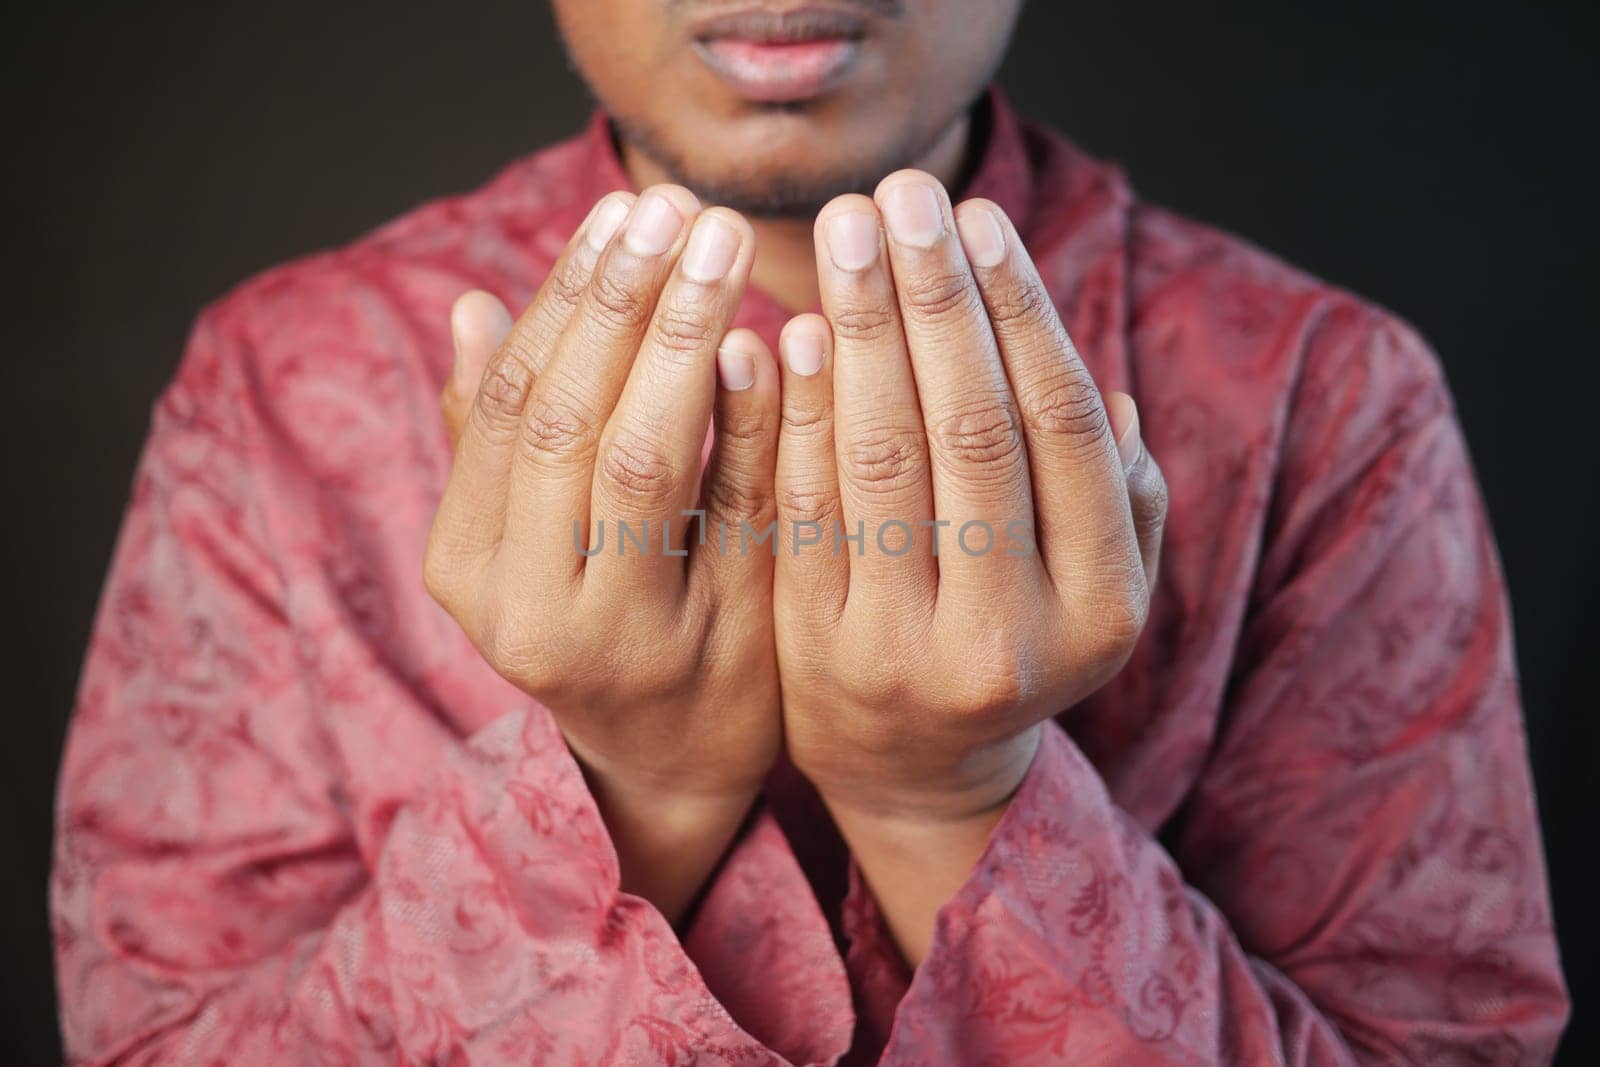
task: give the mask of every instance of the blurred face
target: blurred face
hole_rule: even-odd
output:
[[[870,190],[884,174],[922,159],[955,127],[992,75],[1001,58],[1023,0],[552,0],[558,23],[578,68],[629,144],[704,198],[755,215],[811,215],[836,194]]]

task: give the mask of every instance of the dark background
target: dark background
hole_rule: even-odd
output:
[[[2,852],[9,867],[0,899],[0,995],[11,1062],[58,1059],[45,902],[53,781],[84,642],[153,398],[173,370],[190,320],[205,301],[268,264],[347,240],[424,199],[476,185],[503,162],[577,129],[589,104],[558,49],[543,0],[383,4],[286,1],[245,6],[190,0],[92,10],[82,3],[35,10],[7,27],[5,212],[6,372],[3,578],[6,638]],[[1597,695],[1597,449],[1594,445],[1595,192],[1586,157],[1596,136],[1594,37],[1575,14],[1526,4],[1169,2],[1033,0],[1002,78],[1020,108],[1063,128],[1088,149],[1123,162],[1145,197],[1227,227],[1400,312],[1436,343],[1455,389],[1512,586],[1529,729],[1566,966],[1577,1003],[1563,1062],[1600,1062],[1600,1039],[1588,1011],[1598,994],[1594,798]]]

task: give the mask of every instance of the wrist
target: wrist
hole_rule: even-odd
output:
[[[920,892],[932,891],[940,903],[949,898],[968,877],[1009,808],[1011,800],[1009,796],[992,807],[956,818],[905,817],[829,806],[832,817],[867,882],[882,899],[881,886],[886,881],[909,881],[922,885]]]
[[[759,786],[731,787],[710,791],[664,787],[659,783],[614,777],[597,773],[583,764],[585,781],[609,825],[614,817],[651,830],[650,837],[664,842],[683,841],[700,837],[719,828],[736,826],[750,810],[760,792]]]
[[[758,764],[746,759],[734,766],[727,761],[699,754],[664,753],[658,748],[620,757],[586,741],[580,734],[561,725],[562,736],[591,789],[639,807],[659,805],[665,808],[708,811],[737,807],[746,808],[762,788],[776,754]]]
[[[839,790],[822,794],[890,933],[909,965],[919,966],[932,946],[938,911],[955,898],[973,874],[1025,778],[1038,745],[1040,731],[1032,729],[1009,745],[1011,760],[995,762],[1006,769],[958,791],[940,794],[899,790],[841,797]]]
[[[993,826],[1026,776],[1040,742],[1041,727],[1036,725],[1003,741],[967,750],[959,758],[941,763],[925,763],[914,760],[877,770],[863,767],[812,769],[801,766],[837,821],[902,833],[918,827],[956,829],[968,824]]]
[[[760,792],[760,782],[686,782],[673,775],[617,773],[615,768],[586,758],[569,741],[616,854],[621,891],[651,902],[671,924],[682,918],[734,840]]]

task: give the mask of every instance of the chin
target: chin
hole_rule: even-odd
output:
[[[850,192],[871,192],[880,178],[898,167],[898,156],[887,159],[882,150],[894,147],[798,114],[761,116],[753,119],[707,121],[707,125],[720,127],[715,137],[685,139],[700,146],[691,151],[679,146],[680,137],[664,138],[659,131],[624,123],[626,135],[680,183],[695,191],[705,201],[760,217],[812,217],[832,198]],[[841,144],[871,144],[875,151],[870,155],[841,154]]]
[[[877,183],[878,177],[863,172],[823,173],[766,169],[756,173],[745,172],[719,173],[710,170],[696,171],[679,174],[679,181],[693,190],[706,203],[719,204],[753,217],[810,219],[815,217],[828,202],[838,196],[854,192],[870,194]]]

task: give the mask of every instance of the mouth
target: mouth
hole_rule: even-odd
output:
[[[853,12],[830,7],[809,6],[781,11],[753,7],[720,14],[698,22],[693,29],[695,53],[736,93],[753,103],[790,104],[813,100],[838,85],[859,57],[870,26],[867,19]]]

